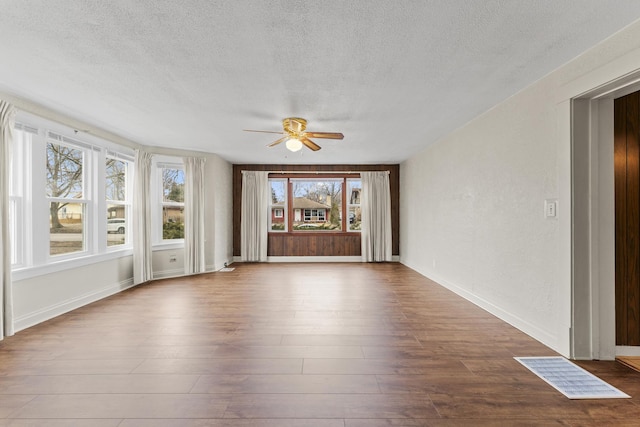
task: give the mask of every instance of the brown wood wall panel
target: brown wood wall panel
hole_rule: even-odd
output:
[[[614,101],[614,164],[615,186],[615,277],[616,325],[616,345],[622,345],[627,341],[626,326],[626,257],[626,239],[625,235],[626,225],[626,174],[626,101],[623,97]]]
[[[627,289],[627,345],[640,345],[640,329],[638,312],[640,275],[638,265],[640,261],[640,196],[639,192],[640,186],[640,134],[638,130],[638,121],[640,117],[640,93],[628,94],[627,107],[627,185],[627,245],[628,249],[626,266],[629,285]]]
[[[399,206],[400,202],[399,165],[393,165],[233,165],[233,250],[234,256],[240,256],[241,251],[240,240],[241,196],[242,170],[291,171],[302,171],[312,173],[318,171],[379,171],[388,170],[390,174],[390,180],[392,227],[392,255],[399,255]],[[269,233],[268,244],[268,256],[361,256],[360,233]]]
[[[614,133],[615,188],[616,274],[616,343],[619,345],[640,346],[640,91],[615,100],[614,106]]]

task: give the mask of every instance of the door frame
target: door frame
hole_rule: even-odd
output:
[[[571,357],[575,359],[586,359],[611,360],[620,355],[640,356],[640,347],[615,346],[615,217],[613,146],[613,99],[640,90],[640,70],[571,99],[571,189],[572,207],[571,211],[572,285]]]

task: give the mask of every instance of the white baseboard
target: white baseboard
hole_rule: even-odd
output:
[[[561,336],[554,335],[536,326],[514,314],[499,307],[491,302],[468,291],[462,287],[443,278],[431,273],[425,273],[407,265],[414,270],[481,308],[549,347],[566,357],[570,356],[563,349],[562,343],[569,339],[569,331],[560,331]]]
[[[180,277],[185,276],[185,272],[183,267],[179,269],[175,269],[159,271],[154,271],[153,274],[153,280],[169,278]]]
[[[616,346],[616,350],[615,352],[616,356],[629,356],[636,357],[640,356],[640,347],[638,346]]]
[[[19,317],[14,320],[14,327],[16,332],[20,331],[76,309],[128,289],[134,286],[133,278],[127,280],[101,290],[80,296],[72,299]]]

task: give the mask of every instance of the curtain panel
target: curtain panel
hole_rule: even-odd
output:
[[[361,202],[362,214],[361,245],[362,261],[367,262],[379,262],[392,261],[392,241],[391,204],[389,174],[386,170],[382,172],[361,172],[362,192]]]
[[[10,336],[14,334],[13,306],[11,272],[11,268],[10,213],[10,174],[12,134],[14,123],[15,110],[12,105],[0,99],[0,281],[0,341],[6,336]]]
[[[242,194],[241,217],[241,257],[242,261],[256,262],[263,262],[267,261],[268,218],[269,212],[268,212],[270,192],[268,178],[268,172],[260,171],[242,171]]]
[[[205,159],[189,157],[184,159],[185,167],[185,233],[184,237],[185,241],[185,274],[192,274],[201,273],[206,270],[205,261],[204,227],[205,221],[204,215],[205,215],[204,171]],[[211,222],[215,219],[210,218]]]
[[[140,284],[153,279],[152,268],[151,219],[150,183],[152,154],[136,149],[135,156],[134,191],[133,210],[133,258],[134,284]]]

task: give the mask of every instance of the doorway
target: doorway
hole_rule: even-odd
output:
[[[615,308],[616,346],[640,346],[640,91],[614,99],[614,163],[615,185]]]
[[[640,71],[573,99],[571,104],[572,122],[572,305],[571,357],[577,359],[589,359],[612,360],[621,355],[640,356],[640,344],[617,344],[619,328],[615,318],[623,313],[616,301],[616,277],[620,275],[621,264],[616,262],[616,225],[621,226],[620,220],[616,221],[616,177],[614,156],[615,100],[640,90]],[[640,224],[635,239],[638,243],[638,254],[640,260]],[[640,204],[635,213],[640,219]],[[636,273],[640,279],[640,268],[635,268]],[[636,156],[636,163],[640,164],[640,157]],[[634,315],[640,314],[636,309]]]

